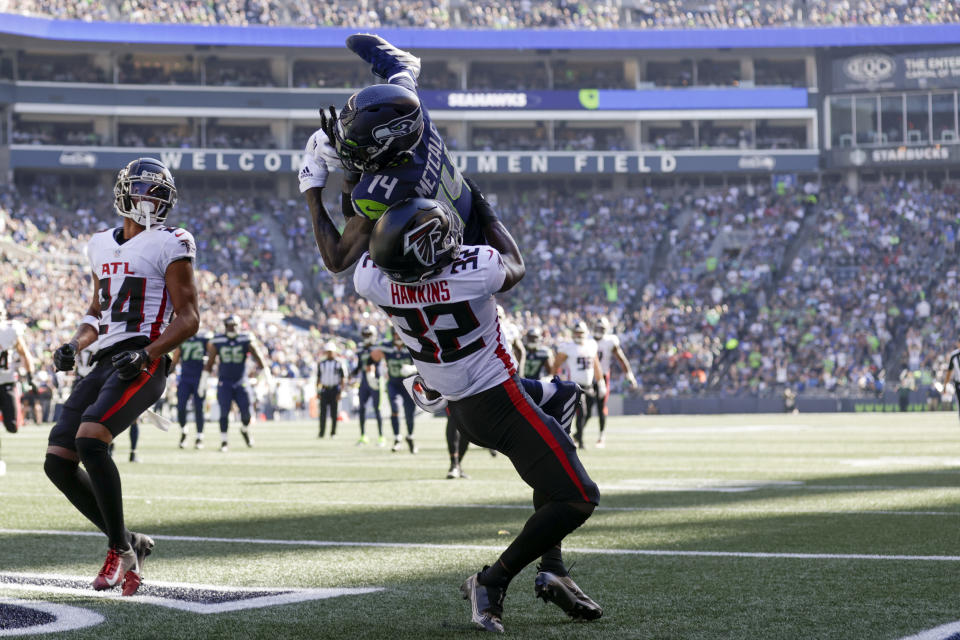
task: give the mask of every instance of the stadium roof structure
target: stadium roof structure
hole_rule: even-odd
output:
[[[419,49],[508,50],[656,50],[896,46],[954,44],[960,41],[960,24],[934,25],[757,28],[753,29],[615,30],[443,30],[412,28],[380,28],[376,32],[398,46]],[[142,43],[149,44],[342,49],[346,36],[358,32],[357,28],[325,27],[209,26],[199,25],[92,22],[51,19],[0,13],[0,33],[50,40],[114,43]]]

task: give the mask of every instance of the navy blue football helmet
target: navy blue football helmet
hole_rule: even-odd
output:
[[[334,131],[333,145],[344,167],[350,171],[376,173],[389,167],[401,165],[411,157],[413,149],[419,144],[424,130],[424,119],[419,99],[415,93],[400,86],[388,84],[381,84],[368,87],[350,96],[345,107],[340,112]]]

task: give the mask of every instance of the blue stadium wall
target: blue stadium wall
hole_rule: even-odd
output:
[[[398,46],[425,49],[513,50],[520,49],[589,50],[651,50],[858,47],[955,44],[960,41],[960,25],[903,25],[876,27],[858,26],[751,29],[619,30],[574,31],[564,30],[447,30],[400,28],[379,28],[377,32]],[[357,32],[357,28],[250,27],[90,22],[36,18],[0,13],[0,32],[50,40],[222,46],[258,46],[292,48],[342,48],[346,37]]]

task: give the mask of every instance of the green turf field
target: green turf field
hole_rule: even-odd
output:
[[[633,417],[611,419],[607,449],[587,448],[583,464],[601,487],[601,505],[590,520],[566,540],[566,559],[578,584],[604,607],[604,618],[592,623],[570,623],[559,609],[533,598],[533,566],[516,577],[506,597],[504,622],[508,635],[520,638],[900,638],[960,620],[960,425],[954,413]],[[372,592],[207,615],[145,603],[0,585],[0,597],[68,604],[101,614],[106,620],[96,627],[57,635],[66,638],[476,638],[457,587],[465,577],[496,558],[530,513],[530,493],[504,457],[471,448],[463,464],[471,479],[446,481],[447,460],[442,421],[419,419],[419,455],[356,445],[357,424],[346,423],[335,440],[317,440],[313,423],[257,424],[255,448],[248,450],[234,431],[229,454],[218,452],[216,425],[210,425],[206,451],[178,450],[177,434],[145,429],[140,440],[141,465],[126,463],[127,438],[119,438],[117,457],[123,479],[128,527],[157,536],[157,549],[145,565],[145,581],[256,588],[375,588]],[[37,573],[94,578],[106,552],[105,539],[94,531],[48,481],[41,470],[47,429],[28,426],[21,434],[0,436],[8,471],[0,480],[0,576]],[[596,420],[588,426],[589,443],[595,441]]]

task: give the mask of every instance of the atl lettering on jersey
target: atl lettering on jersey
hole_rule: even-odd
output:
[[[135,336],[144,336],[154,341],[168,324],[174,312],[166,286],[166,269],[175,261],[184,259],[193,260],[197,254],[192,234],[184,229],[156,226],[142,232],[124,241],[121,228],[108,230],[94,234],[87,245],[91,271],[98,279],[98,291],[100,304],[99,347],[104,348]]]

